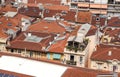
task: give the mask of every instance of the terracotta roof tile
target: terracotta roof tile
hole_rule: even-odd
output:
[[[100,60],[104,61],[111,60],[115,59],[120,60],[120,54],[119,56],[120,52],[119,53],[120,49],[119,47],[111,46],[100,45],[96,51],[94,52],[93,53],[91,57],[91,59],[96,60]],[[111,56],[108,55],[109,51],[111,51]]]
[[[96,19],[100,16],[96,15],[94,15],[92,16],[92,20],[91,24],[95,26],[97,25],[97,22],[100,22],[100,26],[104,26],[105,24],[105,22],[106,18],[102,18],[101,16],[99,21],[96,21]]]
[[[91,23],[92,17],[92,13],[88,12],[78,12],[77,17],[77,22],[82,23]]]
[[[62,76],[63,77],[97,77],[98,74],[109,74],[109,72],[105,71],[101,71],[89,69],[83,68],[68,68]]]
[[[57,14],[63,12],[61,10],[57,10],[45,9],[44,13],[44,17],[52,17],[56,15]]]
[[[66,38],[62,40],[56,42],[55,44],[51,45],[50,49],[49,47],[49,52],[50,52],[63,53],[64,51],[64,49],[66,45],[68,36],[70,35],[68,34],[66,34]]]
[[[27,8],[23,7],[19,9],[18,13],[32,17],[40,17],[39,13],[40,15],[40,11],[41,12],[43,11],[38,8],[40,7],[25,7]]]
[[[16,23],[15,20],[12,18],[1,17],[0,20],[1,24],[0,25],[0,36],[1,38],[5,38],[9,36],[5,33],[8,29],[11,29],[15,31],[17,30],[16,27],[18,25],[18,21],[16,19]],[[7,24],[11,24],[11,26],[10,26]]]
[[[75,18],[76,12],[72,11],[68,11],[66,14],[61,16],[61,18],[62,18],[67,21],[74,22],[75,22]]]
[[[120,18],[118,17],[112,17],[112,18],[108,20],[108,26],[111,27],[120,27]]]
[[[22,33],[17,37],[13,40],[11,41],[9,46],[6,47],[8,48],[21,49],[26,50],[24,49],[29,50],[38,51],[42,51],[42,47],[47,47],[50,41],[52,41],[54,39],[54,35],[52,34],[45,33],[35,32],[24,32]],[[27,36],[24,35],[28,33],[31,33],[32,35],[36,35],[34,36],[45,38],[43,37],[47,37],[49,38],[44,39],[39,42],[36,42],[24,41]],[[49,36],[50,37],[48,37],[48,36]]]
[[[12,5],[6,5],[5,7],[1,7],[1,10],[5,12],[11,11],[16,12],[17,12],[17,9],[12,7]]]
[[[56,21],[52,21],[50,22],[42,20],[42,21],[39,22],[30,26],[28,29],[28,31],[32,31],[43,32],[47,32],[50,33],[48,32],[53,33],[62,33],[66,31],[65,28],[64,28],[57,23]]]
[[[86,36],[95,35],[97,30],[97,27],[92,25],[90,29],[86,35]]]

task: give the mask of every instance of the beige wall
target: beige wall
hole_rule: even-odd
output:
[[[89,43],[89,49],[88,62],[88,68],[90,68],[91,61],[90,58],[92,54],[96,49],[96,43],[97,43],[96,39],[96,35],[92,35],[92,36],[85,37],[88,38],[90,40]]]
[[[36,58],[48,59],[47,58],[47,53],[40,52],[34,51],[32,51],[33,55],[31,57]],[[14,50],[13,54],[16,53],[14,54],[19,54],[22,56],[26,57],[30,57],[30,53],[31,52],[26,50],[25,52],[25,50],[21,50],[20,49],[21,53],[18,52],[20,51],[15,49]],[[49,53],[50,55],[50,60],[53,60],[53,54],[56,54],[54,53]],[[62,61],[64,59],[64,55],[62,54],[61,53],[61,57],[59,61]],[[8,49],[8,52],[11,52],[11,49]]]
[[[108,44],[111,40],[111,36],[110,38],[107,34],[106,36],[103,36],[101,41],[104,42],[108,42]],[[105,40],[106,38],[107,40],[108,41]]]
[[[6,40],[8,39],[4,38],[0,38],[0,51],[6,51],[5,45],[6,47]]]
[[[70,55],[74,55],[74,61],[78,62],[77,63],[76,66],[81,67],[85,67],[86,62],[88,59],[89,50],[88,52],[89,48],[89,42],[88,44],[84,51],[78,51],[76,52],[72,50],[73,51],[69,51],[69,50],[65,48],[64,51],[64,55],[66,56],[64,56],[66,61],[69,60],[70,60]],[[83,57],[83,59],[82,63],[80,63],[80,57]]]
[[[91,69],[97,69],[101,70],[112,71],[113,69],[113,64],[110,62],[97,61],[91,61]],[[117,67],[117,68],[116,72],[120,72],[120,64],[118,62]]]

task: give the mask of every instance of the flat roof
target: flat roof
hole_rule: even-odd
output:
[[[0,59],[0,69],[14,72],[23,74],[37,77],[61,77],[63,74],[67,69],[67,67],[54,64],[47,63],[33,60],[26,59],[17,57],[7,56],[2,56]]]
[[[16,12],[9,11],[3,16],[13,17],[18,13]]]

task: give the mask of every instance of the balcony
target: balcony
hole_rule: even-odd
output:
[[[76,65],[76,61],[71,60],[67,60],[66,63],[66,64],[71,65]]]
[[[69,42],[67,47],[66,45],[66,49],[68,49],[70,51],[79,52],[77,51],[81,52],[79,51],[84,51],[88,44],[89,39],[83,39],[85,40],[81,43],[75,42]]]

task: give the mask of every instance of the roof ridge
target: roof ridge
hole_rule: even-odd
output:
[[[93,58],[102,54],[106,52],[109,52],[107,51],[111,49],[108,48],[105,48],[106,50],[95,51],[96,53],[99,52],[101,52],[99,54],[95,54],[95,56],[94,56],[93,57]],[[93,51],[93,56],[94,54],[94,53]]]

